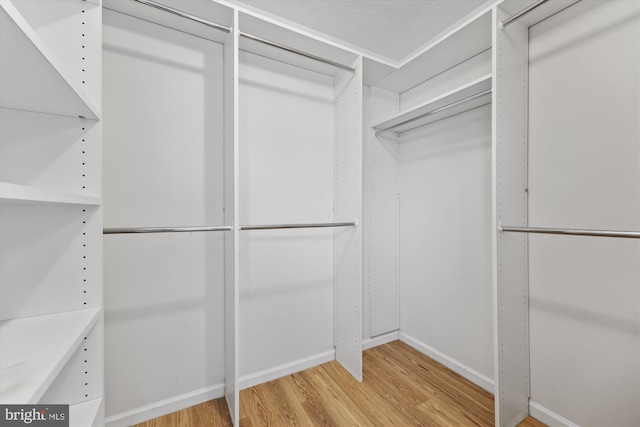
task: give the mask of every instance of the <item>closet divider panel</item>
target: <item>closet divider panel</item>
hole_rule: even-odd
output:
[[[367,147],[369,151],[367,172],[371,196],[370,207],[366,210],[371,212],[371,220],[368,228],[370,241],[367,249],[370,251],[369,274],[369,334],[368,338],[397,330],[400,326],[400,287],[399,256],[400,210],[399,155],[399,137],[394,131],[377,135],[375,130],[371,129],[369,135],[370,139]],[[371,122],[376,123],[399,112],[399,94],[373,87],[371,87]]]
[[[362,382],[362,196],[362,58],[360,57],[350,65],[356,69],[355,73],[341,71],[335,76],[334,149],[334,216],[337,221],[357,221],[357,227],[338,228],[334,232],[334,247],[333,251],[334,269],[334,339],[337,361],[358,380]]]
[[[526,234],[504,233],[499,232],[499,224],[527,224],[527,162],[528,78],[528,27],[517,21],[504,30],[498,22],[510,17],[497,5],[493,10],[493,85],[492,103],[493,153],[494,255],[494,337],[496,426],[515,426],[528,415],[530,386],[529,371],[528,277],[528,239]]]
[[[224,50],[221,44],[164,26],[105,9],[104,41],[105,165],[105,227],[219,226],[224,224]],[[187,406],[224,395],[225,359],[224,341],[225,329],[225,262],[224,232],[115,234],[105,236],[106,313],[105,317],[107,412],[113,425],[131,424]]]
[[[620,230],[640,230],[640,20],[640,3],[619,0],[602,2],[582,1],[530,28],[529,67],[529,221],[532,226],[585,229]],[[531,375],[531,402],[582,426],[640,426],[640,244],[637,239],[541,235],[529,236]]]
[[[239,136],[238,119],[239,79],[238,75],[239,59],[239,49],[238,12],[234,11],[231,28],[224,45],[224,201],[224,223],[234,228],[224,236],[224,268],[225,274],[224,315],[225,383],[225,395],[234,427],[239,425],[239,284],[239,221],[238,142]]]

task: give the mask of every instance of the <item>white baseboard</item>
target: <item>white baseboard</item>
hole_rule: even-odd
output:
[[[168,414],[201,403],[214,399],[224,397],[224,384],[219,384],[214,386],[187,393],[107,417],[105,421],[105,427],[126,427]],[[335,360],[335,350],[329,351],[294,361],[280,366],[244,376],[240,378],[240,389],[246,388],[301,371],[330,361]]]
[[[558,414],[539,404],[535,402],[530,400],[529,403],[529,415],[550,427],[580,427],[576,424]]]
[[[312,356],[287,363],[279,366],[243,376],[240,378],[239,383],[240,390],[245,389],[260,384],[277,379],[278,378],[302,371],[330,361],[335,360],[335,350],[330,350]]]
[[[110,416],[105,419],[105,427],[127,427],[183,409],[211,400],[224,397],[224,384],[218,384],[213,386],[204,388],[163,400],[131,410]]]
[[[467,379],[473,383],[494,394],[494,380],[479,372],[446,355],[414,338],[404,333],[400,332],[399,335],[399,339],[403,342],[426,355]]]
[[[363,340],[362,345],[362,349],[365,350],[378,346],[394,341],[399,339],[399,331],[394,331],[385,334]]]

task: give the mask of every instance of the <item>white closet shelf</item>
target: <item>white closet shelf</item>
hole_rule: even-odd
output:
[[[90,427],[103,425],[103,423],[98,421],[98,417],[102,404],[102,399],[96,399],[69,406],[69,427]]]
[[[329,41],[310,34],[306,34],[292,27],[245,13],[240,13],[239,19],[241,33],[264,39],[279,45],[345,66],[350,67],[356,59],[357,55],[344,49]],[[296,66],[330,76],[336,76],[339,72],[344,72],[341,68],[285,50],[257,42],[247,37],[240,37],[240,50],[252,53]]]
[[[530,27],[581,0],[554,0],[546,2],[525,15],[516,20],[528,27]],[[537,2],[537,0],[504,0],[499,7],[512,16],[527,8]]]
[[[37,187],[27,186],[3,182],[0,182],[0,202],[23,202],[46,203],[78,204],[81,205],[101,205],[101,198],[77,194],[60,192]]]
[[[2,56],[0,63],[0,106],[7,108],[98,120],[100,116],[98,110],[80,88],[80,84],[70,80],[58,62],[30,25],[10,1],[0,0],[0,49]]]
[[[0,322],[0,393],[0,404],[35,404],[40,399],[82,342],[85,336],[98,320],[101,314],[101,308],[83,310],[8,320]]]
[[[229,34],[193,21],[135,1],[129,0],[125,1],[119,0],[104,0],[103,8],[118,12],[180,31],[223,44],[224,44]],[[179,10],[225,27],[230,27],[233,19],[233,10],[226,6],[212,1],[206,2],[159,0],[153,0],[153,2]]]
[[[492,21],[491,10],[486,10],[474,16],[459,26],[455,28],[429,45],[399,68],[375,83],[374,86],[397,93],[402,93],[479,54],[491,48],[492,42]]]
[[[491,94],[492,76],[489,74],[435,98],[427,101],[413,108],[386,119],[374,125],[373,129],[380,132],[385,131],[401,133],[466,111],[491,103]]]

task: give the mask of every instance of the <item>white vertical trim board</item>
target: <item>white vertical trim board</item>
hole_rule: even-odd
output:
[[[225,385],[224,392],[234,426],[239,425],[239,304],[239,212],[238,147],[239,143],[238,120],[239,78],[238,74],[239,62],[239,47],[238,12],[233,11],[232,30],[228,36],[224,48],[224,186],[225,224],[233,226],[233,230],[225,235],[224,239],[225,291],[224,303],[225,315]]]
[[[162,416],[211,400],[220,398],[224,396],[225,384],[217,384],[212,386],[186,393],[146,405],[127,411],[107,417],[105,423],[105,427],[127,427]]]
[[[493,242],[494,318],[494,376],[496,381],[495,402],[496,426],[500,427],[516,425],[528,415],[528,403],[530,392],[529,365],[528,283],[528,239],[525,234],[501,233],[497,228],[499,223],[527,225],[527,163],[528,77],[528,28],[518,21],[503,30],[497,22],[505,19],[510,15],[496,6],[493,13],[493,90],[492,95],[493,173]]]
[[[415,349],[435,360],[463,377],[487,391],[494,393],[495,384],[494,380],[471,368],[439,351],[420,341],[400,331],[399,336],[400,341],[405,343]]]
[[[370,256],[369,309],[370,335],[374,336],[397,330],[400,324],[399,302],[400,298],[399,253],[400,204],[399,199],[400,186],[399,179],[399,136],[393,132],[375,135],[375,130],[367,129],[370,136],[369,146],[371,157],[370,169],[371,195]],[[372,124],[399,112],[399,94],[373,87],[371,91],[371,104]]]

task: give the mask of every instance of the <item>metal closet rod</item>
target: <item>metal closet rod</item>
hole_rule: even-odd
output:
[[[214,226],[210,227],[206,226],[183,226],[179,227],[139,227],[117,228],[103,228],[103,234],[122,234],[145,233],[165,233],[188,232],[202,232],[225,231],[232,231],[232,226]]]
[[[500,23],[503,28],[507,28],[506,27],[520,18],[526,15],[549,0],[538,0],[537,2],[522,10],[509,18],[505,20]]]
[[[198,17],[194,15],[187,13],[171,7],[148,0],[133,0],[139,3],[173,14],[199,23],[210,27],[223,32],[230,33],[230,28],[224,26]]]
[[[575,229],[546,228],[540,227],[526,227],[506,226],[499,224],[499,230],[503,232],[521,232],[526,233],[549,234],[563,235],[582,236],[604,237],[625,238],[633,238],[640,239],[640,232],[636,231],[625,231],[603,230]]]
[[[305,52],[253,35],[244,32],[240,32],[239,36],[264,44],[302,56],[340,68],[352,72],[356,72],[355,68],[348,66]],[[156,8],[163,11],[194,21],[226,33],[230,33],[232,29],[201,18],[196,16],[155,2],[150,0],[132,0],[139,3]]]
[[[375,134],[377,135],[381,133],[391,131],[391,130],[401,126],[424,118],[457,106],[470,101],[491,93],[491,88],[481,92],[451,103],[444,106],[431,111],[425,113],[413,118],[406,120],[402,122],[388,127],[383,129],[379,129]]]
[[[240,31],[240,36],[245,38],[283,50],[299,55],[321,62],[355,73],[356,69],[352,67],[348,66],[311,54],[302,51],[256,36],[246,33]]]
[[[297,224],[280,224],[258,225],[242,225],[238,228],[241,230],[258,230],[281,229],[287,229],[310,228],[319,228],[340,227],[344,227],[357,226],[357,222],[343,222],[341,223],[319,223]]]

